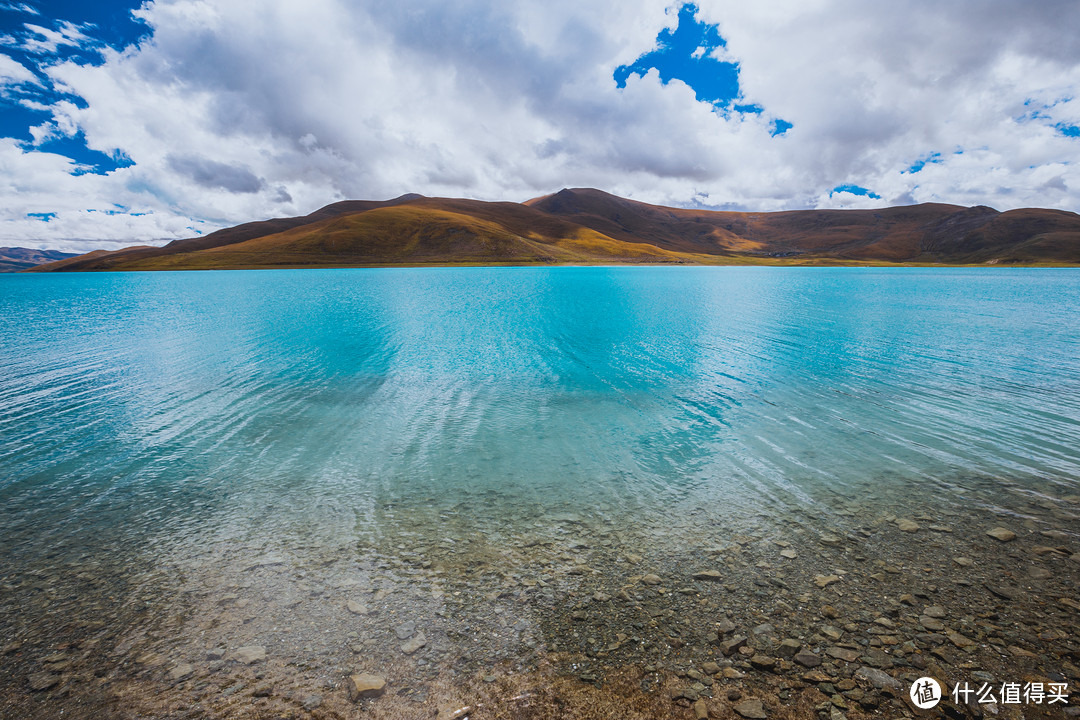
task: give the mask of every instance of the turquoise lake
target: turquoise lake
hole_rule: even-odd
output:
[[[1042,526],[1038,507],[1080,494],[1080,272],[1057,269],[983,269],[560,267],[372,269],[17,275],[0,277],[0,544],[6,578],[37,578],[10,586],[7,627],[15,636],[47,613],[25,594],[56,581],[54,604],[81,618],[116,607],[115,625],[135,628],[168,587],[169,603],[215,603],[216,593],[254,591],[266,617],[289,617],[274,605],[281,597],[397,589],[412,580],[424,591],[383,612],[431,616],[469,569],[552,588],[560,560],[581,566],[589,553],[666,558],[725,545],[734,537],[770,538],[835,527],[842,534],[873,513],[921,516],[948,524],[975,510]],[[283,651],[318,645],[317,639],[274,635],[287,621],[226,631]],[[157,651],[186,647],[191,629],[161,634]],[[527,549],[548,547],[562,542],[534,567]],[[590,566],[607,573],[598,554]]]

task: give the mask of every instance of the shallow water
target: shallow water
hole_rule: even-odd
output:
[[[411,675],[478,668],[504,659],[520,664],[558,646],[565,629],[545,617],[565,593],[591,592],[590,579],[691,564],[751,542],[811,542],[823,532],[851,533],[861,521],[905,515],[960,526],[975,510],[1042,530],[1075,531],[1075,501],[1080,485],[1080,273],[1065,269],[434,268],[3,276],[0,280],[0,545],[9,601],[4,633],[20,638],[58,609],[84,632],[107,616],[113,656],[154,651],[167,666],[218,645],[265,644],[274,656],[317,666],[326,678],[342,673],[359,646],[384,669],[401,660],[391,627],[410,617],[429,627],[430,646],[408,658]],[[482,628],[490,641],[470,657],[461,627]],[[508,586],[534,595],[491,615]],[[354,597],[373,612],[360,616],[343,608]],[[198,626],[211,607],[225,614]]]

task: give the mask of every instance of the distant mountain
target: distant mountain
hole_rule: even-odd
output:
[[[68,253],[52,250],[43,250],[15,247],[0,247],[0,272],[16,272],[40,265],[77,256],[77,253]]]
[[[813,210],[761,213],[678,209],[641,203],[591,189],[566,189],[525,203],[491,202],[406,195],[389,201],[349,201],[333,204],[304,217],[276,219],[244,224],[202,237],[175,241],[163,247],[136,247],[113,252],[98,252],[41,266],[34,271],[208,269],[459,264],[809,264],[820,265],[884,263],[1011,264],[1080,264],[1080,215],[1059,210],[1027,209],[999,212],[990,208],[927,204],[871,210]]]

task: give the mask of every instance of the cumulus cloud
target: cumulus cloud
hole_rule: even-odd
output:
[[[136,12],[154,33],[135,48],[103,50],[102,63],[63,61],[42,68],[57,89],[80,100],[52,103],[52,120],[38,129],[42,141],[81,132],[90,148],[134,163],[105,174],[87,173],[60,156],[10,141],[0,145],[0,164],[9,180],[0,230],[2,244],[75,242],[71,238],[148,242],[185,236],[252,219],[304,213],[341,198],[388,198],[404,193],[521,200],[568,186],[592,186],[653,203],[767,210],[809,207],[870,207],[930,200],[1006,208],[1036,204],[1078,210],[1080,139],[1070,134],[1080,120],[1080,40],[1071,29],[1080,26],[1080,6],[1070,1],[966,0],[934,5],[908,0],[870,5],[854,0],[774,0],[758,3],[700,0],[698,19],[720,27],[724,62],[738,62],[741,96],[764,113],[718,112],[682,80],[663,83],[655,70],[631,77],[618,89],[612,72],[654,49],[659,31],[676,23],[679,6],[655,0],[550,0],[542,5],[514,0],[417,1],[403,4],[330,0],[267,0],[258,4],[210,0],[155,0]],[[68,23],[33,31],[42,52],[66,42],[88,42],[81,29]],[[776,136],[773,118],[783,118],[794,127]],[[865,196],[835,190],[841,187],[866,188]],[[47,222],[26,213],[55,213]]]

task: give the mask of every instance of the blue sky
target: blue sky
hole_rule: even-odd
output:
[[[170,241],[253,219],[306,213],[341,198],[388,198],[406,192],[517,201],[566,187],[591,186],[649,202],[721,209],[775,210],[814,207],[873,207],[920,202],[1080,208],[1080,42],[1069,29],[1080,25],[1080,5],[1063,1],[988,0],[973,14],[965,1],[933,8],[913,0],[870,6],[851,0],[669,3],[652,0],[550,0],[541,7],[523,0],[414,1],[405,6],[362,0],[266,0],[250,5],[225,0],[0,2],[0,245],[86,249]]]

